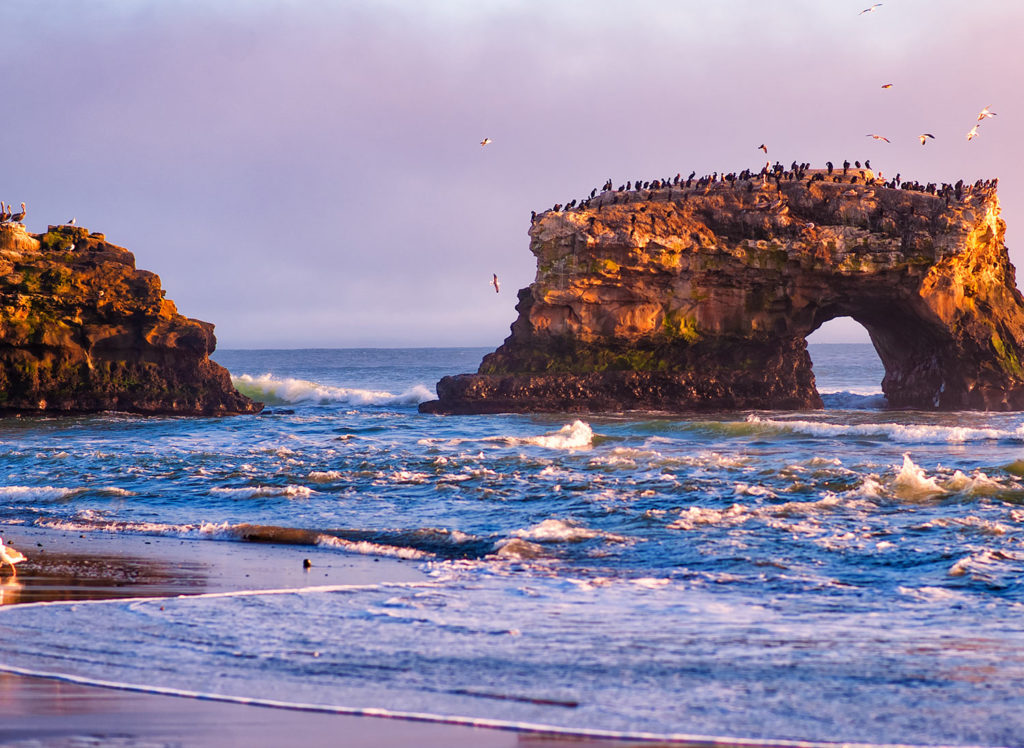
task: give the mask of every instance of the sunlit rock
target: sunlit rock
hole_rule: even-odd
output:
[[[226,414],[258,412],[263,406],[236,392],[225,369],[208,359],[216,344],[212,324],[180,316],[172,301],[165,299],[158,275],[136,268],[133,253],[106,242],[104,236],[73,226],[52,227],[43,235],[31,235],[19,224],[0,225],[0,413],[83,412],[113,410],[143,413]]]
[[[539,214],[528,232],[538,268],[534,284],[519,292],[518,315],[504,344],[484,358],[478,373],[446,377],[437,385],[439,400],[420,406],[428,412],[575,411],[757,409],[821,408],[804,338],[831,318],[850,316],[866,328],[886,370],[882,387],[891,408],[1024,410],[1024,307],[1007,254],[994,182],[931,192],[888,187],[868,173],[853,184],[824,178],[774,181],[759,178],[691,187],[677,186],[630,192],[606,191],[576,209]]]

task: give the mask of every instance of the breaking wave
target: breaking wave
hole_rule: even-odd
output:
[[[415,405],[433,399],[436,395],[423,385],[416,385],[399,394],[383,391],[329,386],[294,378],[277,378],[268,373],[257,376],[245,374],[232,377],[232,382],[239,391],[248,396],[263,402],[275,405],[310,403],[324,404],[375,405],[391,406],[400,405]]]
[[[1018,442],[1024,441],[1024,425],[1011,430],[1004,429],[916,424],[884,423],[848,424],[800,420],[781,420],[761,417],[751,414],[746,418],[746,423],[760,429],[819,437],[857,436],[883,438],[896,443],[932,444],[955,443],[1007,440]]]

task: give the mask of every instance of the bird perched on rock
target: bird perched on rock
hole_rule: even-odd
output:
[[[919,134],[919,138],[921,145],[925,145],[928,139],[934,139],[935,135],[928,133],[924,133],[920,135]]]
[[[984,107],[978,115],[978,121],[980,122],[985,119],[997,116],[997,113],[991,112],[988,106]]]
[[[26,215],[26,205],[23,201],[21,204],[21,211],[9,216],[8,219],[11,222],[18,223],[22,222]]]
[[[480,146],[485,146],[493,142],[489,137],[485,137],[484,139],[480,141]]]
[[[892,142],[889,139],[883,136],[875,134],[868,134],[867,137],[870,137],[876,140],[880,140],[888,143]]]
[[[496,293],[500,293],[500,284],[498,278],[496,274],[492,274],[492,279],[491,284],[494,288]]]
[[[9,546],[5,546],[2,539],[0,539],[0,569],[4,563],[11,566],[12,573],[16,574],[15,564],[20,563],[26,560],[25,556],[14,548]]]
[[[4,202],[0,201],[0,223],[6,223],[12,213],[9,212],[9,208],[5,208]]]

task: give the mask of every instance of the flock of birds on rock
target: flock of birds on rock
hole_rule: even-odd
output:
[[[9,223],[22,223],[27,213],[26,208],[26,204],[22,202],[20,212],[14,213],[12,205],[6,205],[0,200],[0,224]]]
[[[654,191],[667,190],[666,200],[673,200],[672,190],[679,189],[679,198],[685,200],[692,191],[709,191],[716,185],[738,188],[743,187],[748,193],[773,181],[777,188],[784,182],[826,182],[865,185],[919,192],[959,201],[976,190],[988,190],[997,188],[998,180],[979,180],[972,185],[960,180],[953,184],[941,183],[923,183],[913,180],[903,180],[901,173],[886,181],[880,172],[876,175],[871,172],[870,160],[850,162],[846,159],[840,168],[829,161],[824,170],[812,170],[809,163],[792,163],[788,169],[782,163],[766,164],[760,171],[744,170],[720,175],[716,172],[699,177],[693,171],[685,178],[680,173],[671,178],[629,181],[615,188],[610,178],[600,188],[595,188],[585,197],[553,205],[549,212],[581,210],[593,207],[599,211],[606,205],[633,202],[635,194],[649,191],[646,199],[652,199]],[[531,214],[531,221],[536,220],[538,214],[534,210]]]

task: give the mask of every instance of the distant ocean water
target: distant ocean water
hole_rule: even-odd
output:
[[[1024,414],[887,412],[879,385],[883,371],[870,345],[815,345],[810,348],[826,410],[675,416],[632,414],[581,417],[552,415],[428,416],[416,412],[442,375],[475,370],[486,349],[226,351],[216,353],[242,390],[268,403],[269,414],[218,419],[148,418],[120,415],[0,420],[0,524],[187,537],[205,542],[238,541],[240,524],[303,529],[310,541],[344,552],[411,558],[429,574],[426,583],[288,593],[9,607],[0,611],[1,665],[119,683],[254,698],[624,733],[880,743],[1021,745],[1024,733]]]

